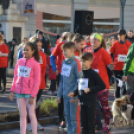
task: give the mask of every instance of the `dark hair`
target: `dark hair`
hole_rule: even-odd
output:
[[[39,30],[37,28],[35,32],[37,34]]]
[[[36,60],[37,61],[39,62],[39,57],[38,48],[36,43],[28,42],[27,41],[26,45],[30,46],[32,51],[36,51],[33,53],[33,56]]]
[[[41,42],[43,45],[42,39],[36,38],[35,43],[38,44],[36,43]]]
[[[69,41],[70,42],[66,42],[65,45],[64,43],[62,48],[65,49],[69,49],[74,48],[75,51],[75,48],[76,50],[75,45],[73,42]]]
[[[81,59],[84,60],[93,60],[93,56],[92,53],[88,52],[84,52],[86,53],[83,53]]]
[[[132,32],[133,34],[133,30],[129,30],[128,32]]]
[[[121,29],[118,31],[118,35],[126,35],[125,39],[127,39],[127,34],[125,29]]]
[[[74,42],[80,43],[83,39],[84,40],[83,36],[79,35],[81,36],[77,36],[74,40]]]
[[[62,36],[59,34],[58,33],[56,39],[57,37],[57,40]]]

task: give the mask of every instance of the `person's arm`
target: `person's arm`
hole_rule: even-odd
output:
[[[96,93],[96,92],[104,90],[106,87],[106,86],[102,80],[98,73],[94,72],[93,74],[93,78],[95,81],[95,86],[91,87],[89,87],[90,92],[88,93]]]
[[[59,49],[58,44],[53,51],[53,52],[50,58],[50,62],[53,70],[56,72],[57,68],[56,67],[56,59],[58,55],[59,51],[58,52]]]
[[[43,78],[44,78],[46,74],[47,64],[47,59],[45,54],[44,53],[43,61],[43,65],[42,74]]]
[[[40,84],[41,80],[40,82],[41,77],[40,79],[41,75],[40,77],[41,72],[40,74],[41,71],[40,70],[40,64],[39,63],[35,65],[33,65],[33,69],[34,75],[33,76],[34,80],[33,84],[34,82],[33,87],[31,94],[31,97],[36,97],[37,94],[39,89]]]
[[[124,76],[127,76],[128,75],[128,71],[131,65],[132,61],[134,58],[134,43],[133,43],[130,48],[125,62],[123,70]]]
[[[14,76],[12,84],[10,91],[13,92],[15,91],[15,87],[17,78],[17,75],[19,63],[18,61],[17,63],[14,70]]]

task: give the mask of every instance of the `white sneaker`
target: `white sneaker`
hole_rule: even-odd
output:
[[[44,131],[44,127],[42,126],[38,123],[37,128],[39,130]]]
[[[47,92],[48,95],[52,95],[53,93],[50,91]]]
[[[31,124],[27,124],[27,126],[26,130],[28,131],[32,131]]]

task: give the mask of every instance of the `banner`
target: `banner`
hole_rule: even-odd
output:
[[[21,14],[25,16],[32,16],[36,15],[37,9],[37,5],[36,0],[21,0]]]

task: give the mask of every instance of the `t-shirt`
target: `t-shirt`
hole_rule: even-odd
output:
[[[101,78],[105,84],[106,85],[106,89],[109,89],[109,80],[107,70],[107,65],[111,64],[113,62],[111,57],[109,53],[103,48],[100,48],[98,51],[93,53],[94,58],[93,59],[93,63],[91,65],[92,69],[93,69],[97,72],[98,72]]]
[[[8,65],[8,57],[0,57],[0,68],[6,68]],[[2,44],[1,46],[0,44],[0,53],[5,53],[9,54],[9,52],[8,48],[6,44]]]
[[[64,41],[60,43],[56,45],[56,46],[52,53],[53,56],[56,57],[57,61],[57,69],[61,74],[62,64],[64,59],[65,59],[63,54],[62,45],[66,42]]]
[[[123,70],[124,65],[126,57],[127,57],[127,55],[129,47],[133,44],[127,40],[126,39],[126,43],[124,44],[122,44],[118,41],[115,42],[110,49],[110,53],[114,54],[114,70]]]

